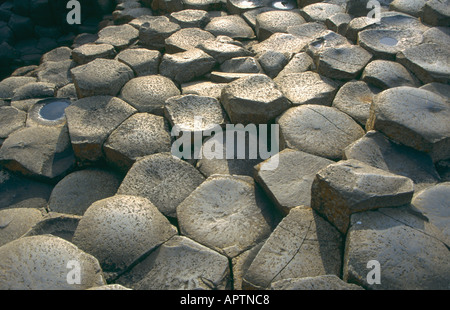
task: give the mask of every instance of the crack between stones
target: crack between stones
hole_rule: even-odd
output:
[[[296,256],[300,251],[304,243],[307,239],[307,237],[311,229],[312,223],[313,221],[311,220],[308,227],[306,232],[300,245],[294,254],[291,258],[279,272],[269,281],[269,284],[272,283],[275,278],[285,270],[290,263]],[[279,226],[289,232],[291,232],[285,228],[281,226]]]
[[[384,213],[381,209],[377,210],[385,216],[388,217],[393,220],[410,228],[416,231],[432,238],[438,241],[444,245],[450,250],[449,245],[448,245],[444,242],[436,237],[422,230],[420,230],[406,223],[391,216],[385,213]]]
[[[310,107],[307,108],[315,112],[320,115],[324,118],[335,127],[340,131],[344,133],[346,135],[350,137],[353,137],[345,131],[340,128],[325,116],[321,113]]]

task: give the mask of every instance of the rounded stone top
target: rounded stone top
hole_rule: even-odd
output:
[[[121,92],[120,97],[134,107],[140,112],[146,112],[161,115],[163,114],[163,109],[165,101],[170,97],[179,95],[182,93],[171,79],[167,77],[159,75],[151,75],[149,76],[137,77],[126,83]]]
[[[169,239],[178,232],[148,199],[141,197],[122,195],[116,195],[95,202],[88,208],[77,226],[72,242],[79,247],[99,259],[104,271],[122,271],[143,255]]]
[[[187,236],[229,257],[234,257],[242,252],[255,245],[270,234],[272,228],[270,206],[255,186],[253,180],[240,177],[221,175],[214,175],[209,178],[177,207],[177,214],[182,234]]]
[[[0,248],[0,273],[2,280],[0,283],[0,289],[5,290],[74,290],[85,289],[106,284],[98,260],[92,256],[82,251],[71,243],[61,238],[48,235],[24,237],[8,243]],[[75,271],[79,267],[81,284],[71,283],[71,270]],[[73,277],[77,277],[74,273]]]

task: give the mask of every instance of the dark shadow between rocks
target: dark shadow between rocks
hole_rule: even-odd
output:
[[[320,215],[317,212],[313,211],[313,216],[316,226],[316,232],[320,255],[324,266],[325,274],[334,274],[342,279],[342,270],[344,254],[344,245],[346,236],[339,232],[333,225]],[[330,239],[330,232],[323,229],[323,221],[325,221],[338,233],[340,237],[337,241],[340,243],[339,248],[339,257],[330,257],[330,250],[329,246],[336,241]],[[332,265],[328,264],[327,265],[327,261],[336,261],[340,262],[339,270],[338,274],[336,269],[334,269]]]

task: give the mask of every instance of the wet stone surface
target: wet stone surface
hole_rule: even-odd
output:
[[[449,289],[449,247],[450,115],[449,2],[445,0],[379,0],[380,9],[367,7],[368,0],[111,0],[82,1],[82,24],[65,26],[64,7],[54,1],[32,0],[0,0],[0,74],[12,70],[0,79],[0,289],[179,290],[298,290]],[[67,284],[68,262],[78,261],[82,276],[81,284]],[[381,284],[368,284],[368,261],[379,262]],[[104,16],[100,22],[88,15],[95,12]],[[85,7],[96,6],[91,12]]]

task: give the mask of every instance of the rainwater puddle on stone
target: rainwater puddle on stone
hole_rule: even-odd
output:
[[[282,10],[291,10],[295,8],[295,4],[291,1],[275,1],[271,3],[271,6],[274,8]]]
[[[66,108],[70,105],[70,101],[69,100],[61,99],[55,99],[55,100],[43,105],[40,109],[39,112],[39,116],[45,120],[53,121],[58,120],[64,117],[65,113],[65,108]]]
[[[257,8],[262,6],[262,1],[254,0],[242,0],[238,1],[233,1],[238,4],[239,4],[239,7],[244,8]]]
[[[397,45],[398,42],[399,41],[393,38],[387,37],[385,37],[380,39],[380,43],[386,45],[390,46],[394,46]]]

